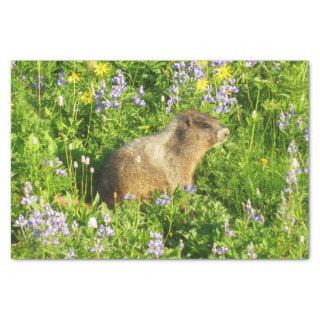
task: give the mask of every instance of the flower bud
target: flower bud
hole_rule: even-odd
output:
[[[64,100],[63,96],[59,96],[58,99],[58,105],[62,107],[64,106]]]
[[[255,120],[257,119],[257,112],[255,109],[252,113],[252,119]]]
[[[32,138],[32,143],[33,145],[37,145],[38,143],[38,139],[35,137]]]
[[[97,228],[97,221],[95,217],[90,217],[88,221],[88,227],[93,228]]]

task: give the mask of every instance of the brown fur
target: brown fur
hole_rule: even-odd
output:
[[[102,167],[98,189],[101,199],[106,202],[110,207],[114,207],[114,202],[122,200],[125,193],[133,194],[137,197],[144,199],[149,198],[152,192],[156,190],[172,192],[177,186],[186,184],[193,185],[193,175],[196,168],[201,159],[206,152],[213,147],[224,142],[229,133],[228,129],[221,125],[218,121],[207,114],[192,110],[190,110],[177,115],[168,125],[168,126],[156,134],[135,140],[126,144],[113,152],[107,161]]]

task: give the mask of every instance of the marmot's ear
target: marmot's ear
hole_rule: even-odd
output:
[[[186,115],[185,120],[185,124],[186,122],[187,126],[191,126],[192,124],[192,118],[188,115]]]

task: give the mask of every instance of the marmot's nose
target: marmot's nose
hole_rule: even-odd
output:
[[[223,127],[218,133],[220,137],[224,139],[228,137],[230,133],[229,129],[225,127]]]

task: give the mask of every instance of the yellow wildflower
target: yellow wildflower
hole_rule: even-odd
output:
[[[264,158],[262,158],[261,160],[260,158],[260,163],[264,166],[268,164],[268,160]]]
[[[111,64],[108,62],[104,63],[97,63],[94,70],[95,70],[95,74],[102,77],[105,74],[109,74],[111,71]]]
[[[69,83],[73,83],[77,82],[80,78],[79,74],[78,74],[74,72],[73,71],[69,77],[68,76],[68,81]]]
[[[94,94],[93,94],[92,90],[85,92],[81,95],[80,100],[85,104],[91,104],[93,102],[93,98]]]
[[[224,65],[220,67],[217,70],[217,71],[216,75],[219,80],[225,80],[231,77],[232,73],[231,72],[231,67],[227,65]]]
[[[96,62],[98,61],[88,61],[86,62],[87,64],[88,69],[90,72],[94,71],[98,63]]]
[[[208,63],[208,61],[206,60],[198,60],[197,63],[199,66],[206,67]]]
[[[208,80],[205,78],[201,79],[199,79],[196,84],[196,87],[197,91],[202,92],[204,92],[207,88],[208,84]]]

